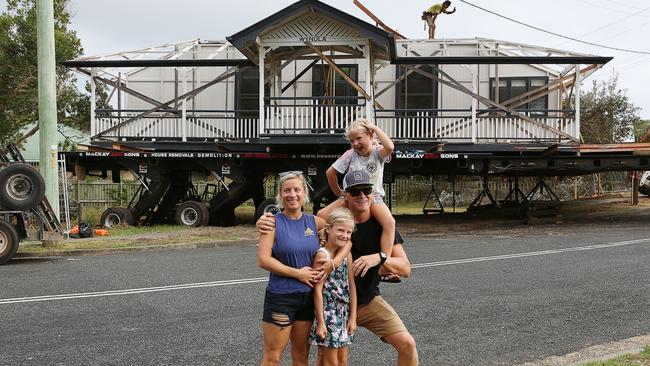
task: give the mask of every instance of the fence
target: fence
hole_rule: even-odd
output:
[[[69,186],[70,199],[73,207],[81,206],[85,208],[93,207],[102,208],[128,205],[138,187],[138,183],[82,182],[77,181]],[[457,206],[466,206],[473,200],[481,189],[483,183],[481,177],[458,177],[454,183],[445,176],[435,178],[435,188],[445,206],[451,206],[454,198]],[[424,202],[431,190],[431,179],[426,177],[415,176],[411,177],[397,177],[390,190],[388,184],[384,185],[386,193],[391,192],[394,205]],[[575,179],[571,177],[563,178],[547,178],[546,182],[562,200],[573,199],[576,188],[579,196],[585,196],[589,195],[591,184],[591,176],[580,176]],[[601,173],[600,190],[606,192],[628,190],[630,186],[626,181],[626,172],[621,172]],[[507,178],[499,177],[493,178],[488,181],[488,186],[495,199],[499,200],[504,198],[508,194],[509,186]],[[533,177],[519,178],[519,186],[524,193],[530,192],[537,182],[537,178]],[[269,179],[265,184],[265,197],[275,197],[275,179]],[[197,190],[201,193],[207,183],[197,183]],[[250,201],[244,204],[252,205]]]

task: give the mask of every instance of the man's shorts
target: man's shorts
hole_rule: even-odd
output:
[[[315,316],[313,297],[313,292],[286,294],[276,294],[266,291],[264,302],[263,321],[274,324],[280,327],[286,327],[293,324],[296,321],[313,321]]]
[[[367,329],[382,339],[385,337],[402,331],[407,332],[407,329],[394,309],[380,296],[376,296],[369,304],[358,306],[357,313],[357,325]]]

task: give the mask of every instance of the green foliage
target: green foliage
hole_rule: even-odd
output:
[[[650,142],[650,120],[638,120],[634,125],[634,130],[635,142]]]
[[[75,151],[76,149],[76,143],[67,138],[63,141],[58,143],[58,151]]]
[[[581,135],[585,143],[608,143],[628,141],[634,138],[634,127],[640,120],[638,113],[640,108],[635,106],[623,90],[618,88],[617,83],[618,79],[617,75],[613,75],[607,82],[593,82],[592,89],[581,95]]]
[[[37,39],[37,23],[36,0],[7,0],[7,10],[0,15],[0,86],[0,143],[14,138],[21,127],[38,120]],[[89,131],[89,96],[79,91],[75,85],[76,81],[71,71],[57,64],[56,68],[57,86],[57,115],[58,123],[74,127],[81,130]],[[78,57],[83,53],[81,43],[75,31],[68,29],[70,22],[70,14],[67,8],[69,0],[54,0],[55,53],[57,62]]]
[[[128,203],[129,199],[130,199],[128,189],[125,185],[120,185],[119,187],[111,188],[109,188],[109,196],[112,200],[117,201],[121,203],[125,202]]]

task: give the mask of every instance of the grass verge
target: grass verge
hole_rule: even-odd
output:
[[[601,361],[592,361],[581,365],[584,366],[646,366],[650,366],[650,346],[646,346],[644,350],[637,354],[632,354],[620,356],[613,359]]]

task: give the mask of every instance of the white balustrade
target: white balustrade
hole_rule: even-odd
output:
[[[365,105],[331,105],[315,104],[307,100],[301,105],[265,105],[265,119],[262,130],[269,134],[310,134],[341,133],[353,120],[365,116]],[[472,137],[472,126],[471,117],[442,111],[435,115],[425,111],[421,111],[408,116],[400,116],[400,111],[378,111],[374,121],[393,139],[457,141],[462,142],[470,142]],[[477,116],[476,136],[478,143],[505,143],[535,141],[568,141],[567,137],[561,137],[553,131],[515,116],[501,115]],[[237,116],[235,112],[189,113],[186,127],[188,139],[225,140],[242,140],[258,138],[258,118]],[[160,116],[148,116],[134,120],[105,134],[104,137],[113,138],[165,140],[163,139],[179,139],[182,135],[182,118],[168,113]],[[576,123],[573,117],[547,116],[549,117],[533,117],[544,125],[572,136],[578,136]],[[95,131],[105,131],[138,115],[124,112],[120,117],[96,116],[94,123]]]

